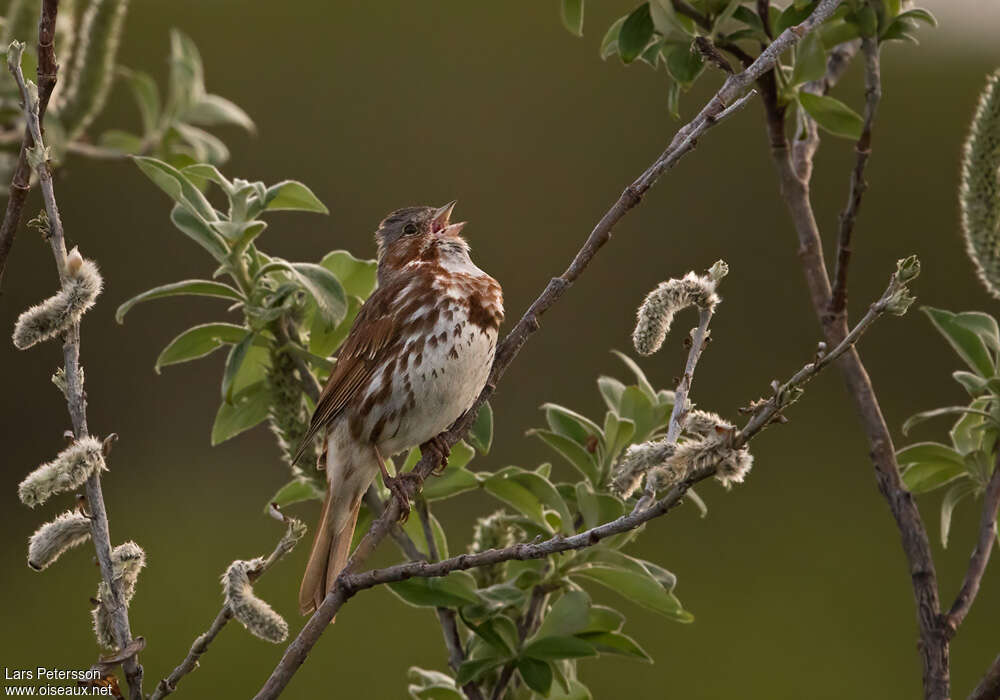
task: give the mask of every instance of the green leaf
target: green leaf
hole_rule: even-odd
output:
[[[584,635],[589,633],[612,632],[616,632],[620,630],[626,620],[625,615],[618,611],[607,606],[593,605],[588,612],[588,621],[586,626],[579,634]]]
[[[975,397],[980,396],[988,390],[989,380],[967,371],[956,371],[952,373],[953,378],[966,389],[970,396]]]
[[[589,620],[590,596],[582,590],[572,590],[565,593],[555,602],[532,639],[556,636],[572,636],[585,629]]]
[[[570,636],[548,636],[539,638],[532,642],[525,645],[521,652],[522,657],[527,657],[544,660],[568,659],[595,656],[596,652],[590,644],[578,638]]]
[[[974,482],[969,479],[964,479],[952,485],[945,494],[941,504],[940,523],[940,534],[943,547],[947,549],[952,517],[954,510],[961,501],[968,496],[973,494],[976,489]]]
[[[136,304],[154,299],[182,295],[194,295],[224,298],[238,301],[243,299],[239,291],[225,284],[206,280],[186,280],[179,282],[159,286],[139,294],[120,305],[117,310],[115,316],[117,322],[122,324],[125,314]]]
[[[106,149],[116,151],[120,154],[127,155],[138,153],[143,148],[143,141],[140,137],[128,132],[117,130],[109,130],[102,133],[98,141],[99,146]]]
[[[626,387],[623,383],[614,378],[606,376],[600,376],[597,381],[599,391],[609,410],[618,412],[622,395]]]
[[[673,32],[680,32],[689,36],[695,36],[697,32],[694,20],[686,16],[677,13],[671,0],[650,0],[649,5],[651,18],[655,28],[664,37],[668,36]]]
[[[486,673],[500,665],[505,663],[505,659],[497,657],[490,657],[481,659],[470,659],[462,663],[457,673],[455,681],[457,685],[461,686],[477,680]]]
[[[221,387],[221,391],[223,402],[232,403],[233,399],[233,382],[243,363],[251,346],[257,338],[256,334],[251,332],[247,332],[244,338],[238,343],[232,347],[228,355],[225,365]]]
[[[1000,351],[1000,327],[994,317],[982,312],[960,312],[951,319],[958,325],[976,334],[983,342],[986,347],[995,353]]]
[[[525,684],[532,690],[540,694],[544,697],[548,695],[553,679],[553,670],[549,663],[531,658],[520,658],[517,662],[516,666]]]
[[[938,27],[938,22],[932,13],[925,9],[920,8],[916,8],[904,12],[898,15],[896,19],[911,19],[924,22],[932,27]]]
[[[950,438],[954,446],[959,453],[966,455],[978,449],[982,439],[981,427],[986,417],[978,413],[964,413],[955,423],[949,432]],[[984,397],[975,400],[970,404],[969,408],[982,412],[990,405],[990,399]]]
[[[823,45],[817,32],[813,32],[803,37],[796,48],[796,59],[790,83],[793,86],[820,79],[824,76],[826,69],[826,57]]]
[[[257,425],[267,418],[272,401],[271,393],[266,381],[259,381],[234,393],[231,403],[223,401],[218,410],[213,425],[211,435],[211,445],[215,446]]]
[[[942,334],[959,356],[971,369],[981,376],[987,378],[992,377],[995,372],[995,366],[979,333],[970,329],[957,319],[959,315],[945,310],[925,306],[920,308],[928,317],[937,330]],[[965,324],[972,324],[978,319],[970,313],[965,319]],[[980,332],[985,332],[981,327]]]
[[[281,507],[309,500],[317,500],[322,501],[325,497],[325,493],[314,480],[306,477],[299,477],[289,482],[279,489],[269,502],[274,503]]]
[[[764,26],[758,14],[749,8],[744,6],[738,6],[734,11],[732,17],[736,20],[745,24],[762,36],[766,36]]]
[[[652,659],[645,650],[640,647],[637,642],[628,636],[618,632],[607,631],[579,635],[579,637],[595,648],[598,652],[621,655],[639,659],[652,664]]]
[[[661,405],[650,401],[646,394],[634,386],[629,386],[623,394],[619,412],[621,416],[632,421],[635,426],[633,435],[630,439],[635,443],[647,440],[653,432],[667,423],[669,414],[669,405]]]
[[[175,114],[183,111],[199,97],[205,93],[204,86],[204,74],[202,61],[196,45],[188,36],[176,29],[171,29],[171,47],[169,89],[168,103],[171,111]]]
[[[668,71],[673,78],[683,87],[689,86],[700,76],[704,69],[704,61],[700,54],[691,51],[690,47],[676,46],[666,55],[666,63]]]
[[[467,604],[473,604],[481,602],[477,594],[475,579],[465,571],[455,571],[444,577],[434,578],[426,578],[418,577],[388,584],[389,589],[405,602],[413,606],[448,607],[457,607]]]
[[[611,350],[612,354],[616,355],[626,366],[632,372],[636,379],[639,388],[654,405],[657,401],[656,393],[642,370],[635,361],[627,355],[617,350]]]
[[[229,149],[221,139],[206,131],[192,125],[181,122],[175,122],[171,128],[191,147],[191,153],[196,161],[220,164],[229,160],[230,154]]]
[[[254,133],[256,129],[253,121],[244,110],[229,100],[217,95],[205,94],[184,113],[183,119],[189,123],[203,126],[234,125],[241,127],[250,133]]]
[[[607,587],[629,600],[660,614],[680,622],[692,622],[694,618],[690,613],[684,610],[679,600],[662,586],[652,575],[605,565],[594,565],[587,568],[576,570],[571,575],[590,579]]]
[[[960,465],[964,463],[962,455],[949,446],[933,442],[924,442],[914,444],[902,449],[897,452],[897,460],[900,465],[904,465],[912,463],[932,461],[951,461]]]
[[[480,481],[476,474],[464,468],[454,467],[449,463],[443,474],[427,481],[422,491],[423,496],[430,501],[444,499],[479,487]]]
[[[552,484],[542,476],[534,472],[529,472],[516,467],[508,467],[487,478],[484,482],[484,488],[493,495],[509,504],[547,530],[551,528],[543,513],[543,504],[559,513],[564,530],[568,532],[572,527],[572,519],[564,502]]]
[[[576,442],[564,436],[551,431],[539,429],[529,430],[528,435],[536,435],[554,449],[594,484],[599,483],[599,471],[594,456]]]
[[[329,214],[329,210],[305,184],[294,180],[286,180],[267,188],[265,199],[265,210],[271,211],[286,210],[304,211]]]
[[[568,690],[565,691],[560,688],[555,688],[546,696],[546,700],[593,700],[593,697],[588,688],[578,680],[572,678],[568,680]]]
[[[407,518],[401,525],[402,529],[414,542],[418,549],[430,557],[430,551],[420,517]],[[449,554],[447,539],[442,526],[432,512],[430,518],[431,529],[433,536],[438,559],[448,558]]]
[[[618,51],[618,40],[621,29],[627,17],[619,17],[609,28],[602,40],[600,50],[600,58],[605,59]]]
[[[602,429],[590,419],[565,407],[552,403],[545,403],[541,407],[546,413],[546,419],[552,431],[569,438],[584,447],[590,442],[589,438],[603,438],[604,434]]]
[[[929,419],[951,414],[970,414],[987,418],[993,420],[993,416],[988,412],[972,407],[976,404],[972,406],[953,406],[934,409],[916,414],[907,419],[902,426],[902,433],[906,436],[914,426]]]
[[[373,260],[358,259],[346,250],[335,250],[325,255],[319,264],[335,275],[348,295],[353,295],[365,300],[373,292],[376,286],[376,278],[377,262]]]
[[[338,323],[343,320],[347,312],[347,300],[345,292],[339,281],[328,269],[314,263],[291,263],[278,259],[274,259],[269,263],[263,266],[258,273],[258,277],[277,271],[290,273],[295,281],[314,299],[325,318],[332,323]]]
[[[654,27],[650,14],[648,2],[643,2],[625,19],[618,36],[618,52],[623,62],[627,64],[635,60],[645,49],[653,35]]]
[[[805,110],[816,122],[819,126],[836,136],[856,140],[860,138],[863,128],[863,119],[856,112],[839,100],[828,96],[822,96],[800,91],[798,95],[798,101]]]
[[[583,35],[584,9],[584,0],[562,0],[561,5],[561,17],[564,27],[571,33],[578,37]]]
[[[484,402],[480,408],[475,421],[469,430],[468,437],[469,441],[474,448],[484,455],[488,454],[492,445],[493,435],[493,413],[489,402]]]
[[[178,170],[172,166],[155,158],[142,156],[132,156],[133,160],[144,174],[177,203],[183,206],[191,213],[205,221],[212,221],[217,219],[215,211],[202,193]]]
[[[235,344],[240,342],[247,333],[247,329],[241,326],[225,323],[209,323],[190,328],[174,338],[162,352],[156,360],[155,369],[158,373],[162,367],[199,358],[207,355],[225,344]]]
[[[616,460],[618,456],[632,441],[635,431],[635,422],[626,418],[619,418],[615,412],[607,411],[605,418],[604,434],[605,438],[605,452],[603,462],[603,469],[606,470]]]
[[[178,204],[171,209],[170,219],[174,226],[209,252],[217,262],[223,262],[228,254],[228,249],[222,238],[216,233],[204,222],[182,205]]]
[[[407,676],[411,684],[406,688],[411,697],[417,700],[465,700],[465,696],[457,690],[454,680],[451,676],[440,672],[427,670],[416,667],[410,667]]]
[[[147,73],[132,70],[118,66],[117,70],[127,81],[138,106],[143,127],[143,133],[147,135],[152,134],[158,126],[161,112],[161,107],[158,89],[154,80]]]
[[[309,351],[316,355],[325,357],[330,355],[344,341],[353,325],[362,303],[356,296],[350,295],[348,299],[347,311],[343,320],[337,325],[327,320],[319,309],[314,309],[309,319]]]
[[[231,182],[223,176],[216,166],[206,163],[197,163],[181,168],[181,172],[190,179],[194,178],[211,181],[218,185],[228,193],[233,190],[233,186]]]
[[[966,474],[964,463],[957,464],[949,460],[936,460],[910,464],[904,471],[902,475],[902,480],[907,489],[914,494],[924,493],[935,489]]]

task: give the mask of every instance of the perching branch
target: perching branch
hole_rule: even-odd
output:
[[[26,83],[20,65],[25,44],[14,41],[8,51],[8,66],[21,92],[27,126],[26,131],[34,145],[22,150],[37,174],[49,222],[49,238],[61,282],[65,288],[68,281],[67,255],[63,227],[56,200],[41,130],[42,103],[36,85]],[[125,649],[132,641],[127,605],[123,601],[120,580],[113,575],[109,526],[102,490],[99,470],[95,470],[86,480],[86,497],[91,520],[91,534],[103,580],[110,592],[110,601],[103,601],[111,621],[114,639],[119,649]],[[86,401],[79,370],[80,324],[78,319],[65,334],[63,349],[67,404],[77,441],[88,436]],[[55,67],[51,29],[45,17],[48,10],[53,26],[58,4],[46,2],[43,8],[39,49],[50,55],[39,62],[39,78],[43,76],[42,65],[52,72],[49,93],[55,81]],[[142,700],[142,668],[134,655],[122,661],[132,700]]]
[[[868,187],[865,177],[865,169],[871,153],[872,130],[876,113],[882,94],[880,72],[879,46],[875,38],[867,38],[862,41],[861,49],[865,57],[865,86],[866,100],[862,133],[855,147],[856,158],[850,181],[850,190],[847,204],[840,217],[838,248],[833,287],[828,312],[834,316],[846,312],[848,279],[848,270],[852,251],[851,240],[862,198]]]
[[[925,697],[946,700],[950,694],[948,641],[941,628],[941,612],[935,567],[925,526],[912,496],[903,485],[895,455],[894,445],[869,376],[857,352],[852,349],[841,360],[841,370],[868,440],[878,487],[889,506],[900,532],[917,607]],[[772,158],[778,171],[780,189],[798,236],[800,261],[804,270],[813,307],[829,344],[840,343],[847,334],[846,314],[831,315],[829,311],[832,294],[831,284],[823,256],[821,236],[812,207],[809,191],[813,155],[820,141],[815,123],[805,116],[805,136],[796,139],[790,148],[785,132],[785,110],[778,104],[775,90],[762,89]],[[832,85],[843,71],[847,59],[835,51],[828,61],[827,76],[816,86],[808,87],[823,92]]]
[[[5,212],[0,228],[0,285],[2,285],[7,260],[19,226],[23,207],[30,189],[30,182],[32,167],[28,159],[28,151],[34,147],[35,141],[30,127],[26,125],[19,155],[9,189],[9,194]],[[43,122],[49,99],[56,84],[58,68],[54,48],[55,29],[59,0],[43,0],[40,14],[37,52],[38,56],[37,77],[39,94],[38,99],[38,122],[40,127]]]
[[[346,601],[362,590],[415,577],[427,578],[444,576],[452,572],[503,563],[508,561],[542,559],[560,552],[588,548],[608,537],[632,530],[649,521],[665,514],[678,504],[691,486],[714,475],[717,465],[712,464],[688,475],[651,506],[571,536],[556,535],[542,542],[520,543],[500,549],[491,549],[472,554],[463,554],[436,562],[422,561],[403,563],[387,568],[369,570],[359,574],[345,573],[339,577],[335,588],[322,605],[335,602],[334,615]],[[884,293],[863,318],[834,349],[824,354],[820,353],[785,382],[775,386],[771,399],[755,403],[751,419],[734,435],[733,446],[737,448],[745,446],[766,427],[777,419],[784,410],[801,395],[802,387],[821,371],[850,351],[875,321],[885,313],[902,313],[913,299],[907,295],[906,287],[919,271],[919,263],[912,258],[900,262],[900,268],[892,277]]]
[[[200,658],[207,651],[209,646],[219,633],[233,617],[233,613],[229,605],[224,604],[207,631],[196,638],[184,660],[165,678],[160,680],[150,700],[161,700],[175,691],[180,680],[198,667]],[[284,516],[275,508],[272,513],[288,525],[287,530],[275,548],[257,569],[250,573],[249,578],[254,582],[277,562],[292,550],[304,531],[304,526],[297,520]]]
[[[993,473],[985,491],[978,540],[972,555],[960,590],[951,608],[945,617],[944,626],[949,637],[953,636],[968,613],[978,593],[981,582],[986,569],[997,534],[997,518],[1000,507],[1000,455],[999,453]]]
[[[740,94],[763,74],[772,69],[781,54],[822,23],[836,10],[842,0],[821,0],[815,11],[803,22],[787,29],[743,72],[729,76],[719,90],[692,121],[678,131],[664,152],[639,178],[629,185],[597,224],[563,275],[552,279],[499,346],[487,385],[472,408],[441,436],[447,445],[453,445],[468,432],[482,403],[492,395],[499,380],[529,336],[540,327],[540,317],[557,302],[584,270],[599,250],[610,238],[612,230],[619,220],[640,202],[642,197],[664,173],[676,165],[680,158],[695,147],[697,139],[717,123],[744,105],[753,93]],[[344,588],[336,584],[287,650],[255,699],[276,698],[281,693],[344,601]],[[375,521],[350,558],[341,577],[351,575],[374,550],[400,516],[400,503],[393,498],[379,518]],[[419,478],[404,482],[407,495],[412,499],[418,487],[418,480],[427,478],[437,465],[433,450],[427,450],[412,472]]]

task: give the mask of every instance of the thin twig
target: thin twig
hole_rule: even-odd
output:
[[[466,659],[466,655],[458,628],[457,617],[454,611],[445,607],[436,607],[436,612],[449,653],[449,665],[456,673]],[[428,544],[428,552],[430,561],[438,561],[440,557],[434,535],[429,505],[425,498],[418,498],[416,508],[420,520],[424,536]],[[470,682],[461,687],[468,700],[484,700],[481,690],[476,683]]]
[[[54,193],[53,183],[42,136],[40,118],[40,96],[35,86],[26,84],[20,65],[25,44],[14,41],[8,50],[8,67],[15,79],[23,99],[26,124],[34,145],[28,151],[29,161],[33,161],[44,200],[50,228],[49,238],[61,282],[65,284],[67,280],[67,254],[63,227]],[[86,481],[86,492],[91,521],[91,534],[103,579],[110,592],[109,600],[101,603],[106,606],[111,619],[114,638],[120,649],[125,649],[132,641],[127,605],[124,604],[119,580],[113,574],[109,528],[102,491],[99,471],[95,471]],[[86,400],[79,374],[80,324],[78,320],[65,334],[63,349],[67,402],[76,438],[80,439],[89,435],[86,412]],[[142,700],[142,668],[134,655],[125,659],[122,664],[125,671],[132,700]],[[52,51],[50,41],[45,51]]]
[[[968,700],[996,700],[1000,699],[1000,655],[998,655],[993,662],[981,681],[969,696]]]
[[[949,636],[953,636],[967,615],[976,597],[991,554],[992,549],[997,536],[997,518],[1000,507],[1000,452],[998,454],[993,473],[988,483],[984,496],[978,540],[972,555],[960,590],[944,621],[944,625]]]
[[[173,693],[181,679],[198,667],[200,658],[207,651],[209,646],[234,615],[228,605],[224,604],[207,631],[197,637],[183,661],[165,678],[160,680],[149,700],[159,700]],[[295,519],[281,516],[288,526],[286,532],[271,553],[260,566],[248,575],[252,581],[256,581],[279,560],[293,549],[305,528]]]
[[[629,185],[598,223],[563,275],[552,279],[498,348],[488,383],[472,408],[441,436],[447,445],[453,445],[466,434],[475,419],[481,404],[491,396],[497,383],[528,337],[539,328],[541,316],[557,302],[584,270],[599,250],[610,238],[612,230],[619,220],[640,202],[642,197],[658,179],[696,145],[697,139],[718,122],[744,105],[752,93],[743,93],[756,79],[773,67],[781,54],[818,26],[834,12],[842,0],[822,0],[811,16],[801,24],[786,29],[745,71],[728,77],[721,88],[692,121],[678,131],[665,151],[636,181]],[[255,698],[259,700],[277,697],[288,683],[343,602],[343,588],[337,584],[327,595],[323,602],[287,649],[281,660]],[[401,514],[398,499],[392,499],[381,516],[375,521],[352,555],[342,575],[351,575],[371,553]],[[437,466],[433,450],[428,450],[412,471],[419,479],[427,478]],[[416,478],[403,484],[411,499],[418,486]]]
[[[714,314],[714,306],[708,306],[700,310],[699,324],[691,336],[691,346],[689,350],[684,373],[680,379],[675,390],[674,403],[668,425],[665,443],[671,445],[675,445],[680,436],[683,423],[688,411],[688,396],[696,367],[709,336],[708,327]],[[655,479],[647,478],[643,495],[635,505],[635,510],[640,510],[646,507],[655,497]]]
[[[868,440],[878,488],[887,502],[899,529],[916,602],[925,697],[934,700],[946,700],[950,694],[948,641],[941,628],[941,612],[936,573],[926,529],[914,499],[902,483],[892,440],[868,373],[857,352],[852,349],[841,360],[841,370]],[[812,304],[829,345],[839,343],[847,334],[847,319],[842,315],[833,318],[828,312],[831,295],[831,285],[823,257],[821,237],[812,207],[809,191],[813,156],[820,140],[815,123],[805,116],[805,136],[796,139],[790,148],[785,133],[785,110],[778,103],[772,75],[761,81],[772,158],[778,170],[780,191],[788,209],[799,240],[799,258],[805,274]],[[805,87],[811,91],[823,92],[836,82],[850,58],[853,42],[837,47],[828,59],[827,74],[819,83]]]
[[[31,177],[32,169],[27,156],[29,150],[34,147],[35,143],[30,127],[26,125],[19,155],[10,186],[6,209],[0,228],[0,286],[2,283],[8,257],[16,236],[24,204],[31,186]],[[50,97],[57,81],[58,65],[56,61],[54,46],[55,29],[59,0],[43,0],[39,21],[37,81],[39,92],[38,115],[38,124],[42,125]]]
[[[866,100],[862,133],[855,146],[855,166],[851,174],[850,189],[846,206],[840,217],[838,239],[838,249],[833,286],[829,308],[829,313],[835,315],[846,313],[848,281],[848,272],[852,250],[852,237],[863,196],[868,187],[865,177],[865,169],[871,153],[872,130],[877,110],[882,94],[880,73],[879,43],[873,38],[867,38],[862,41],[862,51],[865,56],[865,72]]]

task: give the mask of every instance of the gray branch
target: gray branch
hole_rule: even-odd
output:
[[[50,226],[50,241],[61,282],[65,284],[67,280],[67,256],[63,226],[55,197],[51,174],[42,135],[40,118],[41,110],[39,93],[35,85],[26,83],[20,65],[24,44],[14,41],[8,51],[8,66],[21,92],[28,132],[34,144],[27,152],[27,157],[37,174]],[[127,607],[124,603],[119,580],[113,574],[108,517],[103,497],[99,470],[95,471],[86,481],[86,493],[91,521],[92,537],[103,580],[110,591],[110,600],[104,602],[111,618],[114,637],[119,649],[126,649],[132,641]],[[80,323],[76,322],[65,335],[63,348],[67,403],[76,439],[88,436],[85,396],[79,375]],[[142,700],[142,668],[133,654],[122,662],[128,682],[131,700]]]

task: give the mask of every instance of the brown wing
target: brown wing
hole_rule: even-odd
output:
[[[386,349],[395,344],[399,334],[395,315],[392,311],[392,304],[399,291],[399,284],[391,283],[376,290],[362,307],[341,349],[336,365],[319,398],[309,428],[296,453],[293,464],[300,458],[317,434],[333,421],[357,392],[368,383],[375,371],[383,363]]]

